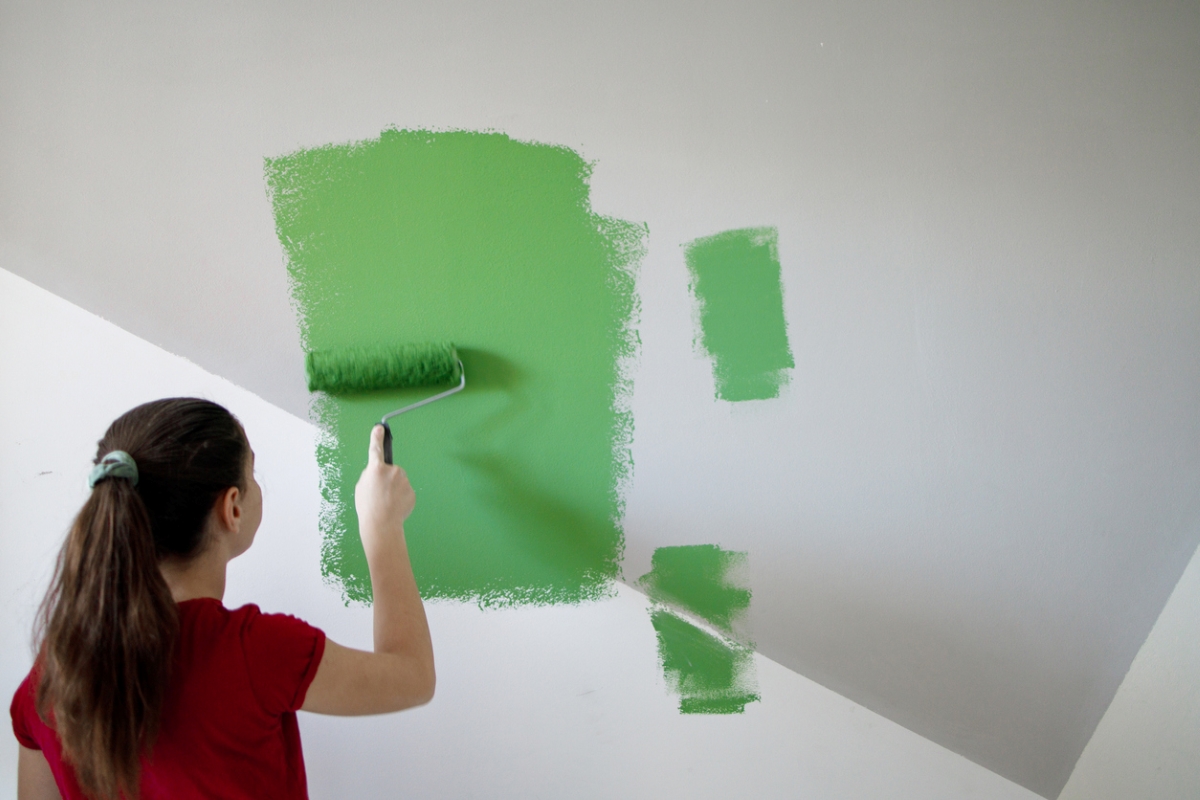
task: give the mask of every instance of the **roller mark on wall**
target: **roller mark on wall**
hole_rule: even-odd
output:
[[[738,584],[738,573],[746,564],[746,553],[723,550],[715,545],[691,545],[658,548],[652,557],[652,570],[637,581],[655,603],[650,618],[657,634],[659,657],[668,687],[680,696],[680,713],[742,713],[746,704],[759,699],[755,689],[752,647],[732,639],[734,623],[749,607],[752,592]],[[716,627],[717,632],[711,634],[684,618],[688,613]]]
[[[712,359],[717,398],[729,401],[740,401],[776,398],[787,381],[794,362],[788,341],[784,315],[776,229],[771,227],[732,230],[696,240],[685,246],[685,257],[691,276],[691,289],[699,305],[700,345]]]
[[[748,608],[752,592],[735,584],[735,572],[746,565],[746,553],[722,550],[718,545],[689,545],[657,548],[652,557],[652,570],[638,581],[652,600],[681,608],[698,616],[724,631],[731,633],[734,620]]]
[[[708,633],[671,612],[656,608],[650,616],[657,635],[659,654],[667,683],[671,690],[680,696],[679,711],[686,714],[725,714],[742,713],[748,703],[761,699],[754,689],[752,650]]]
[[[622,552],[619,486],[628,474],[630,426],[622,364],[634,349],[634,271],[643,251],[646,227],[595,214],[589,206],[590,165],[569,148],[513,140],[498,133],[387,130],[376,140],[304,150],[266,161],[266,173],[306,349],[395,342],[452,341],[458,346],[468,377],[467,391],[394,421],[396,461],[405,467],[418,494],[417,508],[405,527],[416,576],[425,598],[473,599],[483,604],[574,602],[607,594]],[[364,463],[369,430],[382,414],[430,392],[404,389],[349,397],[319,397],[312,408],[324,434],[317,453],[322,472],[323,571],[354,601],[370,600],[370,585],[353,509],[353,485]]]

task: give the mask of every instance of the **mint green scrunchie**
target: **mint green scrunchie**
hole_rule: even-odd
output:
[[[132,485],[136,486],[138,482],[138,471],[135,461],[128,453],[118,450],[108,452],[90,472],[88,482],[89,488],[94,488],[97,483],[109,478],[126,478],[130,480]]]

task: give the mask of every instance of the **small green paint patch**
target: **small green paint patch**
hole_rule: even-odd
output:
[[[752,592],[734,584],[732,572],[746,563],[746,553],[723,550],[716,545],[690,545],[657,548],[652,557],[652,570],[638,581],[652,599],[664,604],[676,606],[695,614],[723,631],[731,632],[734,619],[749,607]]]
[[[657,605],[650,614],[658,637],[659,654],[667,683],[680,697],[680,713],[741,713],[747,703],[759,699],[754,690],[752,647],[704,631],[670,610],[693,614],[730,635],[736,618],[749,607],[752,592],[736,584],[736,571],[746,564],[746,553],[724,550],[716,545],[689,545],[657,548],[652,557],[652,570],[637,581]]]
[[[700,343],[712,359],[717,398],[729,401],[738,401],[775,398],[788,379],[787,371],[795,366],[789,345],[783,309],[781,278],[776,229],[767,227],[732,230],[696,240],[685,246],[685,257],[691,276],[691,288],[699,304]]]
[[[659,655],[667,682],[671,689],[680,696],[680,712],[687,714],[727,714],[742,713],[748,703],[759,700],[752,678],[752,651],[748,648],[725,641],[706,632],[666,610],[656,609],[650,614],[657,636]]]
[[[425,598],[473,599],[484,605],[581,601],[609,593],[622,551],[619,486],[628,473],[630,424],[621,364],[634,349],[634,270],[644,248],[645,226],[597,215],[589,208],[589,163],[565,147],[515,141],[498,133],[387,130],[376,140],[308,149],[266,161],[266,175],[306,350],[321,350],[415,342],[454,342],[465,367],[468,388],[460,394],[393,421],[395,460],[407,469],[419,502],[405,529],[418,583]],[[365,461],[369,431],[384,413],[438,390],[406,389],[317,397],[313,408],[324,435],[317,452],[322,474],[323,571],[354,601],[369,601],[371,587],[354,514],[353,487]]]

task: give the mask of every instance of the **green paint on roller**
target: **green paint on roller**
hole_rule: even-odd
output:
[[[310,351],[306,356],[306,372],[309,391],[323,391],[335,394],[367,391],[391,388],[407,388],[457,382],[460,376],[457,351],[451,343],[404,343],[391,345],[353,346],[339,349]]]
[[[699,304],[700,343],[712,359],[717,398],[729,401],[768,399],[777,397],[794,363],[788,340],[784,315],[776,228],[749,228],[728,231],[694,241],[685,246],[685,257],[691,276],[691,289]]]
[[[303,150],[266,161],[266,174],[306,350],[317,352],[408,342],[454,341],[468,376],[465,392],[393,421],[396,462],[404,466],[417,492],[417,508],[405,527],[416,576],[425,598],[471,599],[486,605],[582,601],[610,593],[622,551],[620,486],[628,473],[631,423],[622,364],[633,353],[634,270],[644,248],[645,226],[596,215],[589,206],[589,164],[568,148],[513,140],[502,133],[387,131],[375,140]],[[321,426],[323,569],[352,602],[370,600],[370,585],[353,510],[353,486],[365,461],[368,432],[383,414],[430,393],[426,388],[319,396],[313,410]]]
[[[657,635],[659,654],[666,680],[671,690],[680,696],[679,712],[687,714],[725,714],[742,713],[748,703],[759,700],[752,676],[752,649],[722,640],[666,610],[656,608],[650,616]]]
[[[745,565],[746,553],[723,550],[716,545],[690,545],[657,548],[652,557],[652,570],[637,581],[652,599],[665,604],[675,606],[696,615],[722,630],[730,633],[736,617],[749,607],[752,592],[735,584],[734,572]]]

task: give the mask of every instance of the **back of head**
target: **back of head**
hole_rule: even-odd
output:
[[[59,556],[54,577],[42,606],[40,625],[38,708],[43,717],[51,719],[83,791],[96,798],[137,797],[141,757],[157,735],[178,628],[177,608],[158,565],[164,558],[192,559],[204,549],[207,521],[216,498],[232,485],[243,489],[249,448],[241,425],[225,408],[203,399],[173,398],[140,405],[115,420],[99,443],[96,464],[113,451],[124,451],[136,467],[128,477],[107,476],[103,470],[73,524]]]

